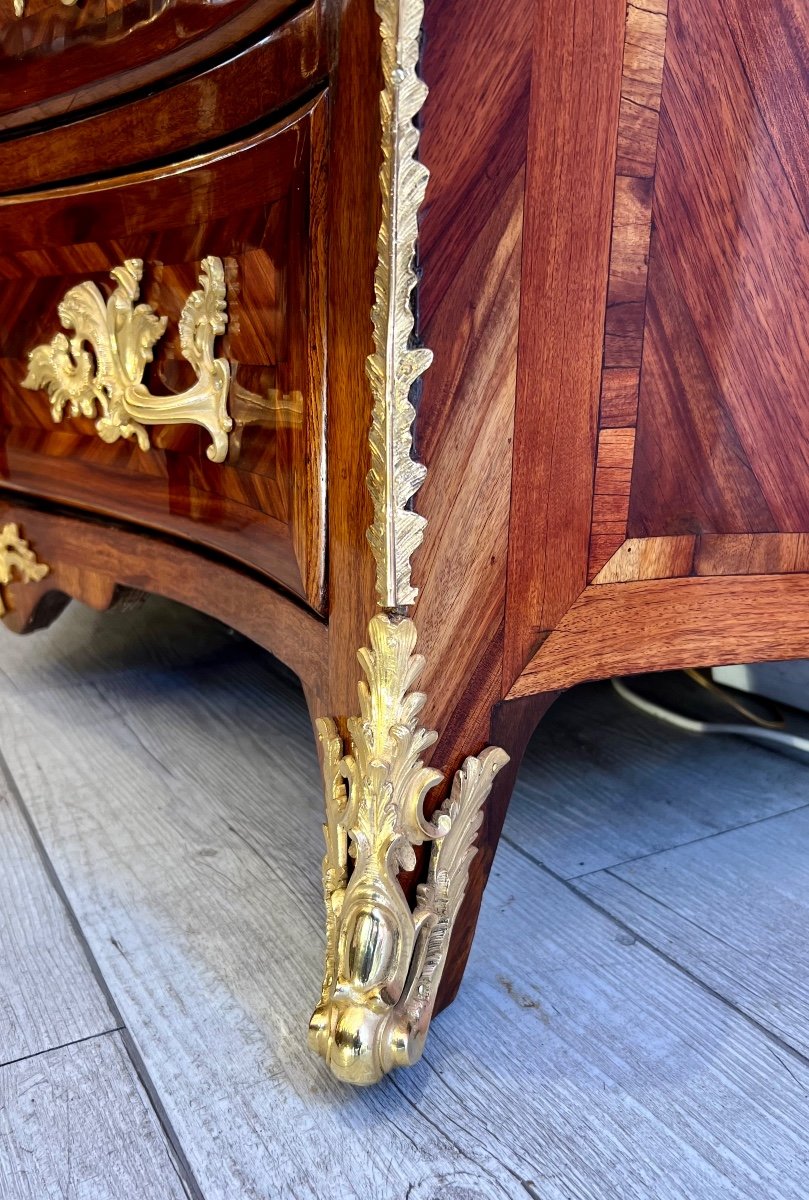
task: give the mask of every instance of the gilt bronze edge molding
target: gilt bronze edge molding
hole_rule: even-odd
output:
[[[21,385],[32,390],[48,390],[53,421],[60,422],[65,415],[94,419],[97,434],[108,444],[123,438],[134,439],[142,451],[149,451],[150,441],[146,426],[156,424],[198,424],[212,437],[206,455],[214,463],[224,463],[228,454],[228,436],[234,424],[227,410],[231,371],[227,359],[214,357],[214,340],[226,331],[227,315],[223,260],[207,256],[202,262],[198,289],[189,294],[179,318],[179,337],[183,356],[195,370],[197,381],[183,393],[161,396],[152,394],[142,382],[145,367],[153,358],[153,347],[165,332],[167,321],[145,303],[137,303],[144,264],[141,259],[128,259],[109,274],[117,285],[106,301],[96,284],[87,280],[69,289],[58,306],[60,322],[72,335],[60,332],[28,353],[28,371]]]
[[[411,296],[417,281],[415,269],[418,212],[426,191],[428,171],[416,158],[419,136],[415,121],[428,92],[417,69],[424,0],[374,0],[380,23],[384,88],[380,97],[382,214],[372,316],[375,348],[367,363],[373,406],[369,437],[372,465],[367,481],[375,512],[368,538],[376,563],[377,611],[368,625],[368,645],[357,654],[367,680],[358,684],[360,715],[347,720],[350,745],[344,744],[332,719],[317,721],[326,808],[323,884],[326,912],[326,960],[321,999],[310,1021],[309,1042],[340,1081],[361,1085],[375,1083],[395,1067],[413,1065],[422,1055],[455,922],[463,901],[485,803],[498,770],[509,760],[502,748],[488,747],[477,757],[468,757],[454,778],[450,795],[428,822],[423,811],[428,791],[446,781],[443,773],[423,764],[422,755],[438,738],[417,721],[427,697],[411,689],[423,669],[424,657],[415,653],[416,626],[404,613],[417,597],[410,580],[411,556],[423,540],[426,519],[408,507],[425,477],[426,468],[413,460],[411,387],[432,362],[430,350],[412,347],[414,324]],[[397,876],[416,867],[415,846],[431,842],[427,874],[412,910]]]
[[[428,89],[417,73],[420,34],[424,8],[424,0],[374,0],[380,23],[380,48],[384,87],[379,99],[382,158],[379,177],[382,207],[372,314],[374,349],[366,364],[373,402],[370,434],[371,468],[367,481],[375,515],[367,535],[376,563],[377,603],[382,610],[404,609],[415,601],[417,592],[410,582],[411,558],[423,539],[425,519],[407,506],[427,475],[425,467],[412,458],[412,427],[415,411],[409,399],[412,385],[432,363],[431,351],[411,346],[415,326],[411,297],[417,283],[415,265],[419,209],[423,201],[429,177],[428,169],[416,158],[420,134],[414,122],[426,99]]]
[[[0,527],[0,620],[7,612],[4,593],[6,587],[13,582],[25,584],[39,581],[47,576],[50,570],[48,565],[40,561],[28,542],[22,535],[17,523],[10,523]]]

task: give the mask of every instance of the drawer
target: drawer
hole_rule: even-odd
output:
[[[235,138],[236,132],[267,121],[267,114],[281,109],[288,111],[305,98],[324,87],[328,71],[328,43],[319,2],[305,5],[281,25],[263,34],[252,45],[233,48],[219,59],[144,96],[139,94],[102,111],[92,111],[31,130],[13,130],[0,144],[0,193],[15,192],[71,179],[106,174],[158,159],[169,161],[187,153],[187,148]]]
[[[23,0],[0,0],[0,128],[5,128],[95,103],[116,92],[131,91],[211,57],[267,26],[281,22],[298,4],[293,0],[219,0],[215,3],[196,0]]]
[[[325,333],[324,248],[326,94],[279,124],[236,143],[168,165],[88,183],[0,199],[0,487],[171,533],[236,559],[276,580],[319,612],[324,608],[325,513],[324,386]],[[29,351],[49,344],[60,331],[68,338],[80,331],[84,340],[72,353],[87,388],[99,382],[117,345],[118,361],[134,354],[142,368],[150,421],[141,430],[103,421],[99,402],[72,416],[69,398],[78,386],[63,352],[49,393],[42,378],[29,377]],[[219,461],[215,461],[211,389],[223,372],[232,432],[219,435]],[[200,325],[192,330],[184,305],[203,280],[208,292]],[[210,305],[218,273],[226,325],[214,341]],[[81,284],[80,301],[69,303],[64,330],[58,309],[67,292]],[[141,401],[133,415],[143,423]]]

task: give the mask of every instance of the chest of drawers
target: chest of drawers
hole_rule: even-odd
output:
[[[432,1016],[457,990],[520,756],[533,727],[562,689],[611,674],[809,654],[809,242],[808,19],[798,0],[579,0],[566,6],[515,0],[506,14],[493,0],[232,0],[228,2],[5,0],[0,19],[0,579],[5,625],[22,633],[52,621],[70,596],[105,609],[132,590],[158,592],[206,610],[256,639],[299,673],[318,734],[326,794],[327,967],[309,1038],[340,1078],[363,1084],[418,1058]]]

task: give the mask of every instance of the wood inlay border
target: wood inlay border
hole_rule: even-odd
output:
[[[592,580],[625,541],[642,355],[655,168],[664,61],[668,0],[631,0],[627,5],[622,74],[617,156],[599,418],[599,429],[588,577]],[[624,452],[619,463],[616,459],[616,446]]]
[[[569,688],[581,682],[623,674],[679,669],[686,667],[797,658],[809,655],[809,624],[805,618],[809,602],[809,575],[800,572],[789,574],[647,580],[588,587],[541,646],[508,693],[506,700]]]
[[[805,533],[722,534],[660,536],[625,540],[593,578],[593,585],[695,576],[738,576],[743,575],[809,573],[809,534]]]
[[[557,623],[586,585],[592,511],[593,473],[598,415],[617,143],[616,138],[621,97],[622,53],[626,29],[626,0],[578,0],[572,5],[532,4],[534,30],[523,237],[520,325],[510,524],[503,685],[507,689],[541,640]]]

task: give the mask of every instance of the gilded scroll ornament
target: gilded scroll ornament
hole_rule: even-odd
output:
[[[36,390],[47,388],[54,422],[61,421],[65,414],[94,418],[96,431],[103,441],[111,443],[121,438],[134,438],[144,452],[150,447],[147,424],[197,424],[206,429],[212,440],[206,456],[218,464],[226,459],[232,422],[227,410],[230,375],[228,360],[214,357],[214,339],[224,333],[227,320],[224,271],[221,259],[210,257],[203,259],[198,289],[189,295],[179,319],[179,337],[183,355],[197,374],[196,382],[183,393],[163,396],[152,394],[142,382],[144,368],[153,358],[153,347],[165,332],[167,321],[145,303],[136,304],[143,267],[142,259],[129,259],[110,273],[117,286],[106,301],[94,282],[84,282],[68,290],[57,310],[64,329],[75,331],[70,337],[60,332],[47,344],[38,345],[29,354],[29,367],[22,386]]]
[[[326,795],[325,855],[323,877],[327,917],[327,957],[322,999],[310,1022],[310,1045],[321,1053],[338,1079],[355,1084],[374,1083],[394,1067],[412,1065],[421,1056],[447,955],[452,927],[464,896],[484,802],[507,755],[495,747],[467,759],[455,778],[451,794],[429,822],[424,818],[424,796],[444,778],[441,772],[424,766],[421,755],[438,737],[418,724],[418,715],[427,697],[411,690],[425,663],[414,651],[416,636],[414,622],[379,613],[369,623],[370,646],[358,653],[367,681],[359,683],[360,716],[348,721],[352,750],[346,755],[333,720],[318,721]],[[432,842],[427,879],[418,889],[415,910],[411,910],[397,876],[417,865],[413,846]]]
[[[372,314],[375,350],[366,364],[373,397],[372,424],[370,435],[371,465],[368,482],[374,508],[374,521],[367,534],[377,566],[377,598],[381,609],[397,609],[413,604],[417,593],[410,581],[410,559],[423,539],[425,519],[406,507],[424,480],[426,469],[411,458],[413,409],[410,399],[411,386],[432,363],[432,351],[411,346],[415,323],[410,299],[417,282],[415,255],[418,211],[425,195],[429,172],[415,157],[420,137],[414,121],[426,98],[427,88],[416,72],[424,0],[375,0],[381,26],[381,52],[384,86],[380,99],[383,159],[380,174],[382,211],[375,282],[375,302]]]
[[[423,657],[414,653],[417,628],[402,612],[417,597],[410,581],[410,558],[423,538],[425,519],[406,507],[427,473],[411,456],[414,410],[409,399],[412,385],[433,360],[429,350],[412,348],[414,321],[410,298],[417,280],[414,267],[418,209],[424,197],[429,172],[415,160],[419,137],[414,122],[428,91],[416,74],[423,0],[375,0],[381,26],[384,87],[380,106],[383,144],[382,211],[373,315],[375,351],[367,363],[373,403],[369,484],[375,519],[367,535],[376,560],[378,612],[369,624],[369,646],[358,653],[367,681],[359,684],[360,716],[347,720],[351,748],[345,746],[332,719],[318,720],[326,805],[324,883],[327,937],[326,964],[321,999],[311,1020],[309,1040],[340,1080],[370,1085],[397,1066],[413,1065],[422,1054],[455,921],[464,897],[484,804],[498,770],[509,760],[504,751],[493,746],[466,760],[454,779],[450,796],[429,821],[424,816],[425,797],[445,776],[424,764],[422,756],[438,739],[417,720],[427,697],[411,690],[423,668]],[[399,872],[416,868],[415,846],[432,843],[427,872],[412,909],[399,880]]]
[[[22,583],[38,582],[49,573],[49,568],[46,564],[39,562],[34,552],[20,533],[18,526],[12,523],[0,528],[0,619],[6,612],[4,601],[4,588],[15,580]]]

